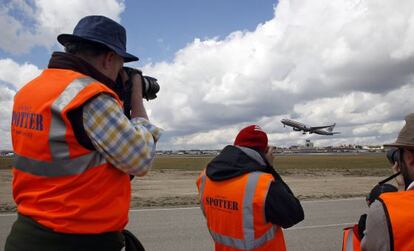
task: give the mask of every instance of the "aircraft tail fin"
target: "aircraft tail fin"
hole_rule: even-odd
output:
[[[332,132],[334,128],[336,125],[336,123],[332,124],[329,128],[328,126],[327,131]]]

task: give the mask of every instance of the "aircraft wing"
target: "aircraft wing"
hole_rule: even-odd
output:
[[[331,125],[322,126],[310,127],[310,130],[317,130],[321,129],[330,128],[330,130],[334,130],[332,129],[334,128],[336,124],[335,123]]]
[[[322,130],[317,130],[313,132],[320,135],[331,135],[340,134],[340,132],[333,132]]]
[[[311,127],[308,129],[312,130],[316,130],[328,128],[333,126],[331,125],[327,125],[329,126],[323,126]]]

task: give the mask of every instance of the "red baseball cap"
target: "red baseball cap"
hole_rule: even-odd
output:
[[[268,145],[268,139],[267,134],[263,131],[261,127],[257,125],[250,125],[250,126],[243,128],[238,134],[234,142],[234,145],[239,146],[247,147],[255,149],[264,153],[266,153],[266,152]]]

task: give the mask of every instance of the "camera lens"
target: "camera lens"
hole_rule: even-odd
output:
[[[159,92],[160,88],[159,84],[157,83],[157,79],[147,76],[143,76],[143,87],[142,89],[143,93],[142,93],[144,98],[148,99],[146,100],[151,100],[156,98],[157,96],[155,95]]]

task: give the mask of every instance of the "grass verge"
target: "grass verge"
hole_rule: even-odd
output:
[[[385,156],[381,155],[307,155],[305,156],[277,156],[274,161],[274,165],[277,171],[282,174],[306,174],[323,175],[323,173],[336,173],[345,175],[366,176],[381,176],[390,174],[390,166]],[[158,170],[169,169],[192,171],[201,171],[215,156],[207,156],[203,157],[193,156],[157,156],[154,162],[153,168]]]

